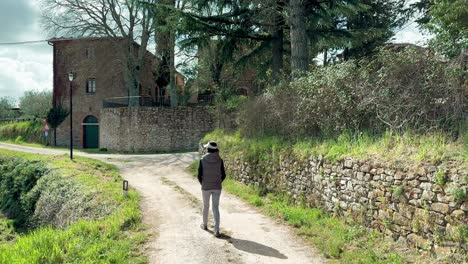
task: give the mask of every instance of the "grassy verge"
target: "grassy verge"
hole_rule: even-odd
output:
[[[14,143],[31,143],[42,144],[45,140],[43,136],[41,131],[42,125],[39,121],[26,121],[22,122],[4,124],[0,125],[0,140],[4,141],[8,141]]]
[[[253,186],[248,186],[234,180],[229,175],[223,183],[223,190],[235,195],[239,197],[251,205],[257,207],[264,213],[276,219],[279,219],[296,228],[297,233],[309,241],[325,256],[330,259],[331,263],[405,263],[408,261],[422,261],[426,256],[422,255],[418,255],[416,251],[410,250],[400,246],[386,239],[384,235],[375,231],[360,226],[347,219],[335,217],[326,213],[319,209],[309,207],[302,205],[294,205],[287,199],[285,195],[277,195],[270,193],[262,196],[262,191]],[[198,160],[189,167],[190,173],[195,176],[197,172]]]
[[[86,193],[93,193],[93,202],[97,204],[112,204],[112,210],[103,216],[92,220],[77,220],[62,228],[50,226],[43,226],[23,233],[15,234],[13,240],[0,242],[0,263],[145,263],[146,259],[139,251],[140,246],[146,239],[146,235],[141,225],[141,214],[138,204],[140,196],[133,190],[129,191],[128,196],[124,197],[121,191],[121,179],[116,167],[94,160],[77,157],[73,162],[64,156],[41,156],[4,150],[0,150],[0,155],[20,158],[33,161],[39,161],[45,163],[48,167],[62,178],[70,180],[76,184],[84,187]],[[0,230],[2,225],[0,219]]]
[[[247,159],[253,159],[261,161],[276,159],[285,152],[290,152],[299,157],[307,157],[311,155],[321,155],[330,160],[340,160],[347,157],[353,157],[358,159],[371,158],[392,164],[396,164],[435,163],[439,163],[448,160],[458,162],[465,166],[468,162],[468,133],[461,134],[456,142],[444,133],[435,133],[419,135],[408,132],[402,135],[387,133],[378,136],[374,136],[366,134],[352,135],[348,133],[344,133],[337,138],[329,139],[312,138],[292,141],[276,137],[255,138],[251,139],[242,137],[239,132],[231,134],[218,130],[206,135],[203,141],[213,140],[222,143],[221,147],[225,153],[244,153]]]

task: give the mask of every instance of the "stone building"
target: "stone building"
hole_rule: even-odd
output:
[[[67,76],[70,71],[74,72],[75,78],[72,83],[73,103],[73,146],[80,148],[99,148],[99,134],[100,114],[105,102],[119,106],[128,106],[129,90],[125,80],[125,74],[126,60],[124,51],[127,46],[127,40],[123,38],[85,38],[73,39],[55,38],[48,41],[53,47],[53,106],[62,105],[65,109],[69,108],[70,96],[69,91],[70,83]],[[150,106],[155,106],[169,102],[169,93],[155,81],[154,66],[158,61],[154,55],[147,51],[145,55],[144,62],[141,66],[141,83],[139,89],[139,105]],[[70,121],[68,117],[57,130],[57,146],[69,146],[69,129]],[[176,81],[179,89],[184,89],[184,76],[177,72]],[[136,50],[140,46],[135,43]]]

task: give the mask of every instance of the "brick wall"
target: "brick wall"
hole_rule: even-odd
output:
[[[109,150],[131,152],[151,152],[162,151],[193,150],[197,149],[198,143],[205,134],[213,130],[214,126],[214,119],[208,108],[204,107],[190,107],[168,108],[146,107],[140,107],[138,108],[112,108],[101,110],[100,139],[101,148],[106,148]]]
[[[69,82],[67,78],[67,73],[72,70],[76,74],[73,84],[73,137],[75,147],[83,147],[83,128],[82,123],[85,118],[90,115],[97,117],[99,122],[101,121],[100,113],[104,99],[112,97],[124,97],[128,96],[128,90],[125,85],[124,72],[126,61],[124,55],[124,51],[126,43],[124,39],[119,38],[115,39],[105,39],[62,40],[54,42],[54,105],[61,104],[65,109],[69,109]],[[146,95],[154,92],[155,82],[152,75],[152,62],[149,57],[142,68],[142,94]],[[62,146],[69,146],[69,130],[70,122],[68,117],[57,130],[57,145]],[[91,78],[96,79],[96,93],[87,93],[86,88],[87,80]]]

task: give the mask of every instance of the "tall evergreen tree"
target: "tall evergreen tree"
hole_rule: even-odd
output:
[[[291,69],[294,74],[298,74],[306,72],[308,69],[309,62],[308,41],[307,37],[305,5],[306,0],[290,0],[290,30],[291,52]]]
[[[349,31],[353,33],[353,40],[350,42],[343,55],[345,59],[356,57],[368,56],[378,47],[389,41],[394,34],[395,29],[399,28],[405,24],[408,20],[408,14],[406,5],[409,0],[361,0],[360,2],[367,7],[353,15],[348,16],[346,23],[346,26]]]
[[[468,48],[468,9],[466,0],[455,0],[451,1],[443,0],[436,1],[432,0],[421,0],[412,5],[415,9],[416,7],[420,13],[419,19],[417,21],[422,28],[434,34],[434,38],[429,41],[429,43],[437,52],[450,58],[458,56],[464,48]]]

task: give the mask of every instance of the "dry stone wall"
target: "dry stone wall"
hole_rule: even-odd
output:
[[[234,178],[247,184],[253,184],[272,192],[286,193],[297,202],[305,202],[310,205],[338,214],[351,217],[363,224],[386,233],[396,240],[425,249],[433,249],[437,251],[449,251],[462,248],[467,251],[467,245],[463,243],[463,232],[466,237],[468,202],[466,198],[468,171],[453,163],[436,166],[427,166],[395,168],[375,161],[348,159],[338,162],[327,161],[321,157],[312,157],[301,159],[294,156],[281,156],[277,162],[265,162],[249,161],[241,156],[224,156],[227,169]]]
[[[134,152],[148,152],[167,151],[190,150],[196,149],[199,141],[205,134],[213,130],[214,122],[212,115],[207,107],[186,107],[170,108],[148,107],[110,108],[101,110],[100,139],[100,147],[115,151]]]

